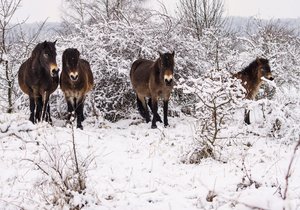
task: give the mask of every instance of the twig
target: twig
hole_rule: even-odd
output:
[[[74,155],[74,158],[76,170],[76,174],[78,174],[78,179],[80,190],[84,190],[85,188],[84,180],[82,180],[82,176],[79,169],[79,165],[77,157],[77,152],[75,142],[75,136],[74,125],[73,120],[72,125],[72,147]]]
[[[296,156],[296,153],[298,149],[300,146],[300,137],[299,135],[299,139],[294,149],[292,157],[289,164],[287,173],[285,177],[285,180],[286,184],[285,189],[283,195],[283,200],[286,200],[287,196],[287,193],[289,185],[289,179],[291,176],[291,168],[293,163]]]
[[[231,202],[235,202],[233,203],[244,205],[244,206],[253,210],[270,210],[265,208],[252,205],[242,202],[236,200],[232,200]]]
[[[11,205],[16,207],[20,209],[20,210],[24,210],[24,207],[21,206],[8,201],[4,200],[0,198],[0,202],[1,201],[7,204],[7,205]]]

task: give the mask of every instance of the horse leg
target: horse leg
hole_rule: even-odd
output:
[[[142,117],[146,119],[146,123],[148,123],[150,121],[150,117],[147,105],[146,106],[145,98],[138,95],[137,96],[137,104],[138,110]]]
[[[84,95],[80,101],[80,105],[83,106],[79,109],[82,109],[81,115],[77,116],[78,118],[79,116],[82,123],[85,119],[83,112],[84,108],[85,97]]]
[[[76,110],[75,110],[77,118],[77,128],[83,129],[82,122],[84,117],[83,116],[84,99],[80,99],[77,104]]]
[[[42,97],[42,121],[46,120],[44,121],[46,121],[47,110],[48,108],[49,97],[50,95],[45,91]]]
[[[169,124],[168,123],[167,113],[168,115],[168,100],[164,100],[163,102],[163,106],[164,120],[164,125],[166,128]]]
[[[36,97],[35,100],[35,122],[39,122],[41,121],[42,111],[43,102],[42,101],[42,97],[38,96],[40,97]]]
[[[83,100],[82,103],[82,115],[80,116],[81,120],[82,123],[85,119],[83,112],[84,108],[84,101],[86,100]]]
[[[158,110],[157,97],[152,97],[152,106],[153,116],[151,128],[157,128],[156,122],[157,120],[157,114],[158,116],[157,112]]]
[[[35,109],[36,105],[35,107],[35,101],[33,97],[28,98],[30,99],[30,116],[29,120],[34,124],[35,123],[35,119],[34,112],[35,114]]]
[[[52,121],[50,113],[50,109],[49,98],[48,96],[48,102],[45,104],[43,104],[43,110],[44,108],[45,105],[46,109],[45,111],[43,111],[43,119],[51,125],[52,125]],[[42,100],[45,101],[45,100],[46,99]]]
[[[71,101],[72,99],[71,98],[67,98],[67,113],[68,111],[67,116],[67,123],[71,123],[71,118],[73,110],[74,112],[74,107],[72,102]]]
[[[244,122],[249,125],[250,123],[250,110],[245,109],[244,116]]]
[[[50,105],[48,102],[47,109],[46,118],[46,122],[50,122],[48,123],[52,125],[52,121],[50,113]]]
[[[152,106],[152,100],[150,97],[148,101],[148,105],[150,108],[152,113],[153,113]],[[158,113],[157,112],[156,119],[157,121],[162,123],[161,117],[160,117]]]

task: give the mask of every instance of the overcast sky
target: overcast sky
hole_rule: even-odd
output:
[[[256,16],[269,19],[272,18],[300,18],[300,0],[225,0],[226,8],[227,11],[230,16]]]
[[[61,10],[60,12],[61,4],[61,0],[21,0],[21,4],[17,11],[15,16],[13,20],[14,21],[20,22],[25,19],[28,18],[27,23],[29,23],[39,21],[43,21],[48,18],[48,22],[55,22],[60,21],[60,16]]]
[[[255,16],[261,18],[300,18],[300,0],[225,0],[225,10],[226,15],[233,16]],[[14,21],[20,22],[28,17],[27,22],[44,21],[47,17],[49,22],[59,21],[60,19],[62,0],[22,0],[21,6],[18,10],[15,16]],[[161,0],[166,6],[170,11],[171,14],[174,9],[176,9],[178,1],[180,0]],[[148,5],[156,9],[159,9],[159,4],[157,0],[149,0]]]

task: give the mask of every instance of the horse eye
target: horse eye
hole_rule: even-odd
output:
[[[44,57],[47,58],[49,57],[49,54],[45,53],[44,52]]]

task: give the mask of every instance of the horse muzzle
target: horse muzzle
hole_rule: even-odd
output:
[[[270,75],[264,76],[265,79],[272,81],[274,80],[274,77]]]
[[[57,68],[53,69],[51,71],[51,77],[58,77],[59,73],[59,69]]]
[[[70,79],[73,81],[77,81],[78,79],[78,72],[71,72],[69,75]]]
[[[165,75],[164,77],[164,81],[167,86],[171,86],[173,82],[173,76],[171,75]]]
[[[272,77],[268,78],[270,81],[273,81],[274,79],[275,78]]]
[[[165,83],[167,86],[171,86],[173,82],[172,78],[171,80],[166,80],[165,78]]]
[[[265,79],[272,81],[274,80],[274,77],[273,77],[271,72],[267,72],[263,75]]]

